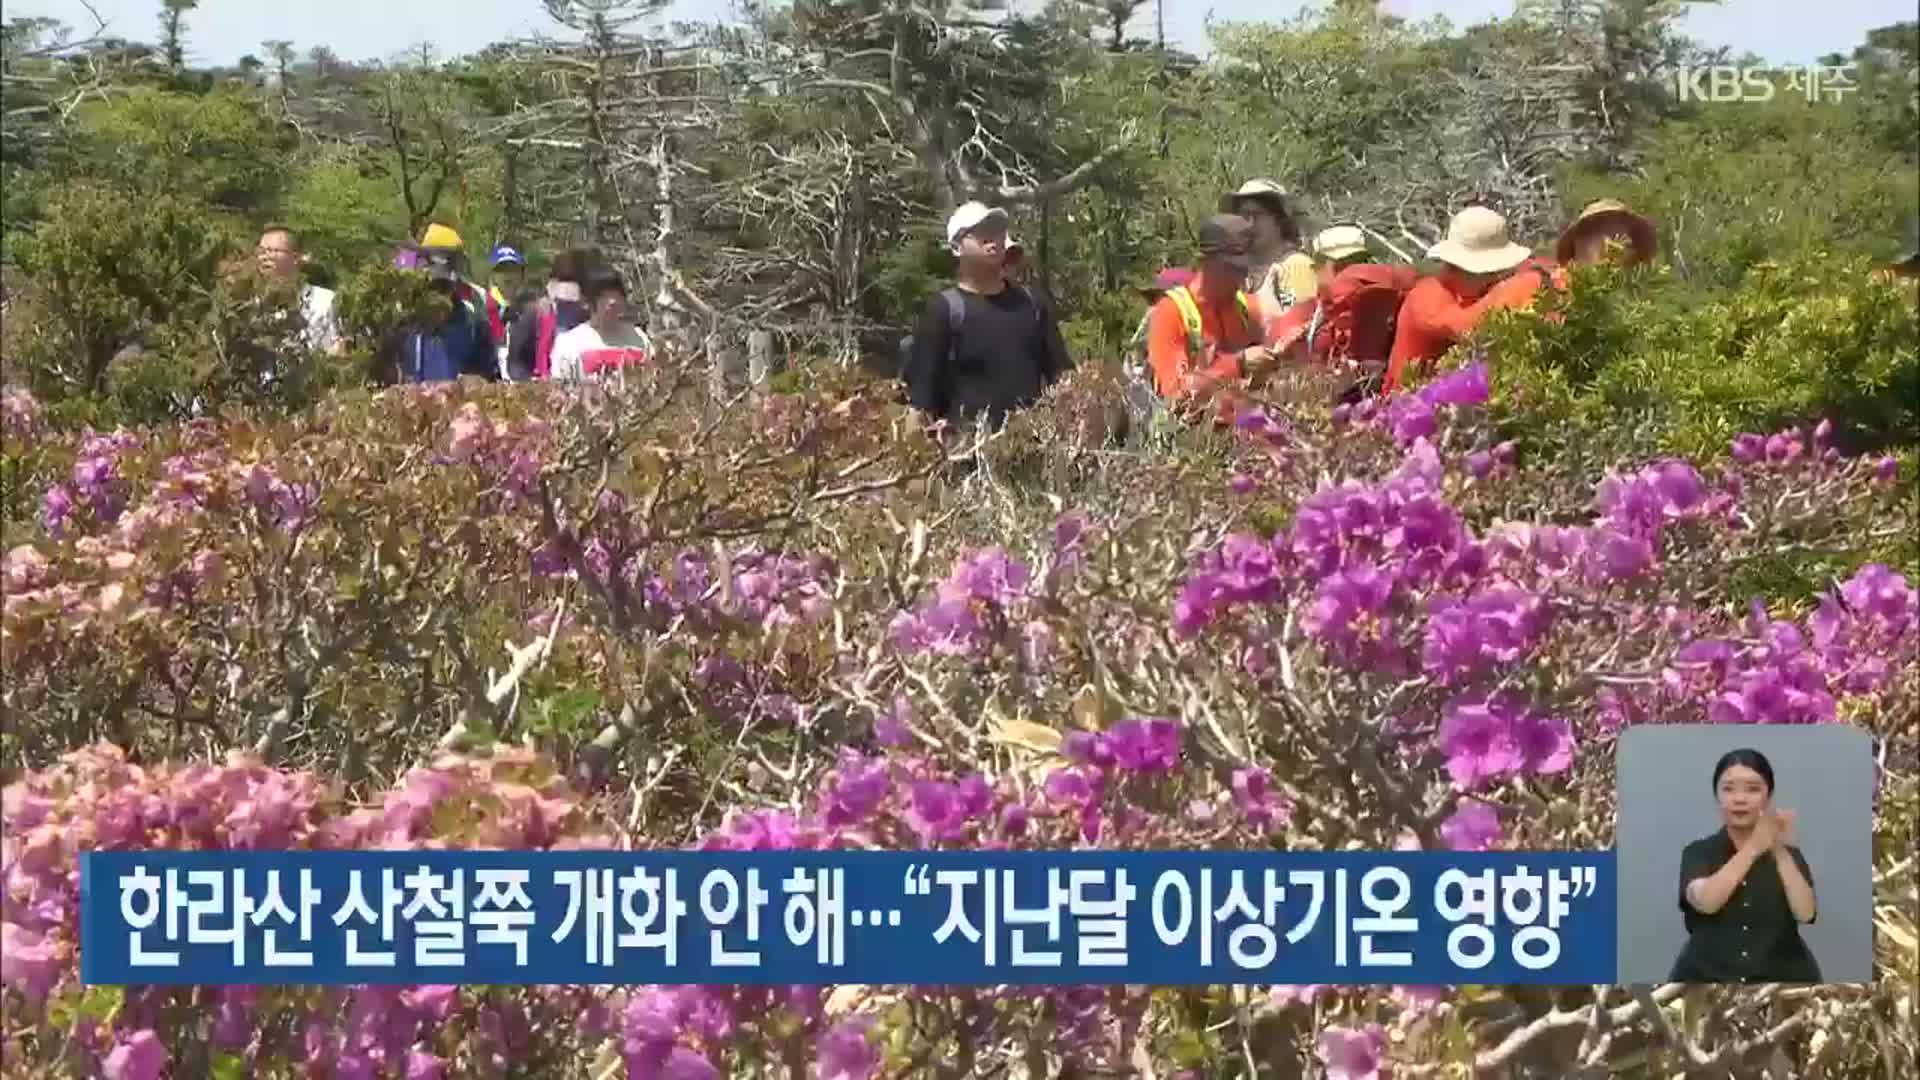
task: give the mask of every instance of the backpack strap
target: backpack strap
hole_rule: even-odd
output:
[[[1201,315],[1195,299],[1187,287],[1181,286],[1168,291],[1166,295],[1176,306],[1182,316],[1187,332],[1190,359],[1196,360],[1204,346]]]
[[[535,348],[534,375],[535,379],[545,379],[549,377],[552,350],[557,333],[557,307],[551,298],[541,298],[538,309],[538,329]]]
[[[959,336],[965,318],[966,304],[964,295],[958,287],[951,287],[944,290],[940,294],[948,315],[948,337],[946,355],[950,371],[956,362],[959,343]]]

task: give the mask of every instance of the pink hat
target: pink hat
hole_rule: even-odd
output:
[[[1195,276],[1194,270],[1185,268],[1168,268],[1161,271],[1150,285],[1144,287],[1139,291],[1151,295],[1161,294],[1191,284]]]

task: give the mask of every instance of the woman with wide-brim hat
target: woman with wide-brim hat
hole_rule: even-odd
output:
[[[1476,329],[1487,314],[1496,309],[1527,307],[1541,286],[1543,274],[1519,272],[1532,258],[1531,249],[1510,240],[1504,216],[1485,206],[1468,206],[1455,215],[1444,238],[1427,250],[1427,256],[1440,264],[1439,272],[1414,284],[1396,317],[1395,336],[1382,391],[1391,395],[1416,370],[1432,363]]]
[[[1319,287],[1312,257],[1304,250],[1301,222],[1284,187],[1274,180],[1257,177],[1219,199],[1219,212],[1243,217],[1253,224],[1254,234],[1246,290],[1271,317],[1313,297]]]
[[[1609,242],[1617,242],[1625,246],[1623,263],[1630,266],[1650,262],[1659,250],[1658,230],[1650,219],[1633,211],[1617,199],[1601,199],[1588,204],[1560,236],[1556,248],[1556,258],[1560,264],[1568,266],[1597,264],[1608,259]]]

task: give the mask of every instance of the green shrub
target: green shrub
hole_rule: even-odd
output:
[[[1723,455],[1733,435],[1832,419],[1841,449],[1862,452],[1914,444],[1920,433],[1920,315],[1911,286],[1871,279],[1869,261],[1816,255],[1754,267],[1745,285],[1705,304],[1693,304],[1673,292],[1665,271],[1576,270],[1571,294],[1545,297],[1537,311],[1501,313],[1488,321],[1483,337],[1494,363],[1496,396],[1504,423],[1540,451],[1568,451],[1608,429],[1646,428],[1654,451],[1695,455]]]

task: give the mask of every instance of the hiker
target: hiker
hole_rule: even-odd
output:
[[[398,372],[402,381],[413,383],[453,381],[466,374],[491,380],[499,377],[498,361],[484,317],[462,295],[462,282],[454,254],[443,248],[421,251],[421,259],[433,287],[446,303],[445,313],[435,326],[410,330],[399,340]]]
[[[1220,200],[1219,212],[1247,219],[1253,226],[1250,266],[1244,288],[1270,317],[1277,317],[1293,306],[1314,297],[1317,285],[1312,259],[1303,249],[1299,217],[1293,210],[1285,190],[1277,182],[1267,179],[1254,179]]]
[[[1154,309],[1171,290],[1191,285],[1196,277],[1195,272],[1187,268],[1165,268],[1148,284],[1137,290],[1145,301],[1146,307],[1128,344],[1123,367],[1123,375],[1130,413],[1133,419],[1143,424],[1150,422],[1160,410],[1160,399],[1155,387],[1149,355],[1150,326]]]
[[[343,349],[335,312],[335,292],[314,284],[300,285],[299,299],[305,325],[304,334],[305,344],[315,353],[339,355]],[[286,283],[298,282],[305,256],[297,235],[288,226],[273,224],[263,230],[256,246],[256,262],[262,273]]]
[[[1556,259],[1561,266],[1592,265],[1611,260],[1630,267],[1651,262],[1659,248],[1657,229],[1651,220],[1630,210],[1626,205],[1616,200],[1602,199],[1588,204],[1560,236],[1556,246]]]
[[[629,321],[628,295],[624,280],[618,272],[608,267],[598,267],[588,273],[580,291],[589,313],[587,320],[560,334],[553,344],[550,377],[557,380],[573,380],[646,363],[652,352],[651,342],[645,333]]]
[[[1521,269],[1531,257],[1530,249],[1509,240],[1505,217],[1485,206],[1468,206],[1452,218],[1446,237],[1428,250],[1427,256],[1442,263],[1437,275],[1422,278],[1410,289],[1397,314],[1394,339],[1382,392],[1392,394],[1420,369],[1429,365],[1474,331],[1490,311],[1527,306],[1543,283],[1544,271]]]
[[[956,284],[930,299],[904,349],[903,374],[911,404],[933,419],[957,426],[982,421],[995,430],[1001,427],[1011,412],[1031,404],[1072,366],[1054,312],[1030,289],[1007,281],[1008,218],[1005,211],[972,201],[953,212],[946,226],[947,245],[957,259]]]
[[[1234,215],[1216,215],[1202,224],[1197,237],[1201,256],[1195,281],[1169,289],[1148,315],[1148,359],[1155,389],[1163,400],[1189,406],[1223,399],[1219,417],[1230,420],[1241,385],[1256,386],[1274,369],[1278,355],[1268,347],[1270,319],[1259,301],[1244,290],[1255,228],[1248,220]]]
[[[468,262],[463,240],[459,233],[449,226],[436,223],[426,229],[417,245],[424,257],[430,260],[436,253],[448,256],[456,274],[456,296],[473,310],[488,328],[489,338],[495,348],[504,343],[505,325],[488,291],[466,276]],[[500,362],[496,355],[496,370]]]
[[[1398,309],[1419,278],[1413,266],[1372,262],[1364,230],[1356,225],[1336,225],[1315,236],[1316,273],[1321,284],[1316,297],[1287,311],[1275,322],[1275,350],[1320,364],[1351,376],[1336,398],[1353,401],[1378,389],[1391,352]]]
[[[525,259],[517,249],[503,243],[495,248],[490,258],[490,272],[487,292],[490,326],[504,366],[510,330],[518,314],[518,309],[528,297],[525,289],[526,267]]]
[[[509,329],[506,375],[512,382],[549,378],[553,347],[559,336],[587,321],[590,313],[581,293],[581,283],[587,271],[601,262],[598,252],[591,249],[573,248],[561,252],[554,259],[543,294],[523,304]]]

